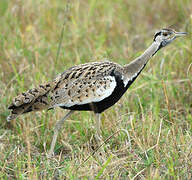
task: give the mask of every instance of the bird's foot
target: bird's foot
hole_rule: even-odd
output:
[[[105,144],[103,140],[102,136],[100,136],[97,134],[96,133],[95,138],[97,144],[98,150],[97,148],[97,153],[96,153],[98,158],[101,162],[105,162],[107,158],[107,153],[106,153],[104,148]]]
[[[56,146],[51,146],[49,150],[46,154],[47,158],[53,158],[55,156],[54,147]]]
[[[54,152],[50,150],[48,150],[50,151],[46,154],[47,158],[51,158],[54,157]]]

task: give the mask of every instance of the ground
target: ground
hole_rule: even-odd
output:
[[[106,1],[86,0],[71,0],[67,1],[55,0],[26,1],[22,0],[0,0],[0,18],[1,22],[0,33],[0,93],[1,97],[0,110],[0,179],[116,179],[192,179],[192,58],[192,37],[191,33],[192,25],[192,0],[161,0],[157,1],[147,0],[110,0]],[[94,114],[87,112],[76,112],[66,121],[58,138],[55,150],[55,156],[49,159],[45,156],[50,147],[55,122],[64,116],[67,111],[60,109],[27,114],[9,122],[5,121],[9,113],[7,108],[14,96],[40,84],[51,80],[59,73],[76,64],[94,61],[100,61],[105,58],[123,65],[128,63],[141,54],[152,42],[154,34],[158,29],[171,27],[178,31],[188,31],[188,36],[178,39],[166,48],[161,50],[153,57],[139,77],[117,104],[102,114],[102,135],[106,143],[103,147],[104,151],[98,150],[95,141]]]

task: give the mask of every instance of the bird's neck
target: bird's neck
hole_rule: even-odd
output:
[[[149,60],[161,47],[160,43],[156,42],[153,42],[145,51],[144,53],[134,60],[128,64],[124,66],[124,80],[125,84],[129,82],[130,81],[131,81],[136,78],[143,69]]]

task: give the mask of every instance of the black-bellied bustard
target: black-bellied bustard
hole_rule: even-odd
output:
[[[143,54],[128,64],[123,66],[110,61],[88,63],[72,67],[60,74],[51,82],[41,85],[36,88],[31,89],[15,98],[12,103],[8,108],[12,111],[7,120],[11,120],[22,114],[32,111],[37,111],[59,107],[70,110],[65,116],[65,117],[56,123],[54,134],[50,150],[49,155],[53,154],[54,149],[58,133],[61,128],[63,123],[75,110],[80,111],[93,111],[96,115],[96,128],[98,137],[101,137],[100,126],[100,114],[105,110],[115,104],[122,96],[142,71],[150,58],[160,49],[166,46],[178,37],[187,34],[183,32],[176,32],[171,29],[163,29],[155,34],[152,44],[147,48]]]

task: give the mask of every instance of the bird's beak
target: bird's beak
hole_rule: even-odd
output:
[[[175,32],[175,37],[185,36],[187,33],[185,32]]]

